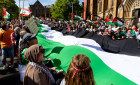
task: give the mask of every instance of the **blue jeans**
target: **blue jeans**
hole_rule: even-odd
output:
[[[5,58],[9,57],[12,58],[14,57],[14,46],[12,46],[8,48],[2,48],[2,57]]]

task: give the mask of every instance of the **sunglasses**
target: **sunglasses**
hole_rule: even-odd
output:
[[[46,51],[45,49],[41,49],[40,52],[44,54]]]

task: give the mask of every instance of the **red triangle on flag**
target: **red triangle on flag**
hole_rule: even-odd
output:
[[[115,17],[112,22],[113,24],[113,22],[117,22],[117,17]]]
[[[95,18],[94,14],[93,16],[93,20]]]
[[[72,12],[72,20],[75,16]]]
[[[110,20],[110,19],[106,17],[105,21],[107,24]]]
[[[6,9],[4,7],[3,9],[3,17],[7,15],[6,13]]]
[[[100,18],[100,21],[102,21],[102,18]]]
[[[98,24],[99,22],[100,21],[96,21],[95,24]]]
[[[74,19],[72,23],[74,24]]]

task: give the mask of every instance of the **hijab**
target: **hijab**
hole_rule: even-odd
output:
[[[33,45],[26,50],[24,54],[24,58],[29,61],[29,63],[26,68],[25,75],[24,73],[24,78],[23,85],[52,85],[56,82],[55,81],[52,75],[49,71],[50,70],[45,69],[42,62],[38,63],[37,60],[38,62],[39,57],[38,55],[42,46],[40,45],[36,45],[38,44],[34,45]]]
[[[24,58],[30,62],[33,62],[37,63],[38,59],[38,55],[40,51],[40,48],[43,46],[39,45],[35,44],[37,45],[33,45],[26,50],[24,54]]]

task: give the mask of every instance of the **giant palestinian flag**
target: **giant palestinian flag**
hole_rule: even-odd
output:
[[[139,69],[140,63],[140,58],[138,57],[131,56],[122,54],[117,54],[105,52],[100,46],[100,45],[93,40],[84,38],[77,38],[73,36],[67,35],[69,36],[65,36],[60,32],[53,30],[52,30],[46,25],[41,24],[43,25],[38,25],[38,27],[40,30],[37,35],[38,43],[43,46],[44,49],[46,49],[46,53],[45,54],[46,58],[52,58],[52,60],[51,60],[54,65],[55,66],[59,68],[57,69],[63,69],[66,73],[69,66],[73,56],[77,55],[78,54],[83,54],[89,57],[91,61],[91,66],[93,70],[94,74],[94,78],[96,83],[96,85],[135,85],[140,84],[140,67]]]
[[[5,19],[9,19],[10,18],[10,14],[7,12],[5,8],[3,8],[3,18]]]

